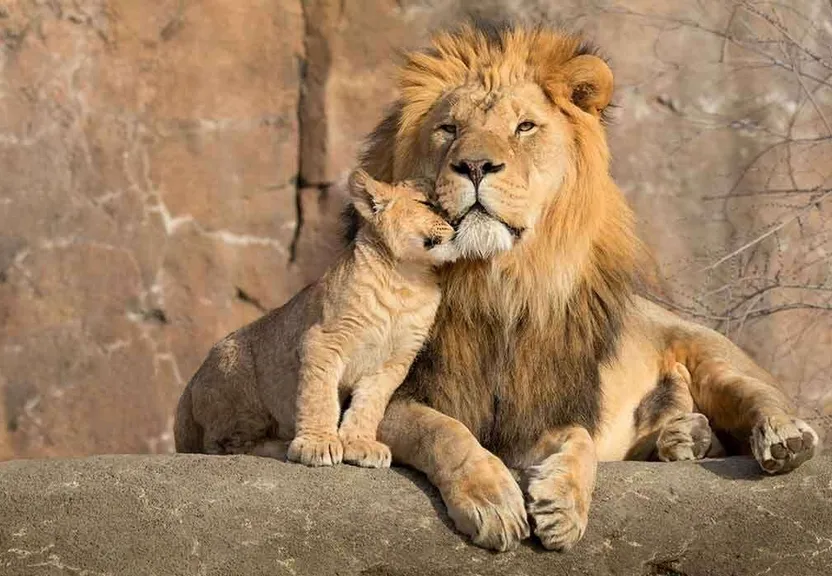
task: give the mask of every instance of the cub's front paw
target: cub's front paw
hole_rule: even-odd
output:
[[[329,466],[341,463],[343,456],[343,447],[341,441],[336,434],[316,433],[297,435],[289,445],[287,456],[288,460],[311,466]]]
[[[442,495],[450,516],[459,531],[470,536],[475,544],[484,548],[502,551],[512,550],[518,546],[520,541],[528,537],[529,531],[522,492],[506,466],[495,456],[489,454],[472,462],[467,462],[454,473],[452,480],[440,488]]]
[[[750,443],[753,455],[765,471],[772,474],[788,472],[796,468],[814,456],[819,443],[818,435],[809,425],[799,419],[784,415],[764,417],[753,428]]]
[[[568,459],[562,454],[554,454],[535,466],[526,471],[527,510],[531,518],[535,533],[545,548],[551,550],[566,551],[572,548],[583,536],[587,526],[589,508],[593,486],[584,486],[584,481],[576,471],[570,469]]]
[[[373,468],[389,468],[391,464],[391,452],[388,446],[380,442],[371,439],[361,438],[343,438],[343,444],[344,448],[343,459],[344,462],[362,467]]]
[[[709,424],[707,417],[699,413],[684,413],[671,419],[660,431],[656,444],[659,459],[666,462],[702,459],[708,455],[712,447],[712,442],[718,443]],[[714,446],[713,456],[718,452],[720,447]]]

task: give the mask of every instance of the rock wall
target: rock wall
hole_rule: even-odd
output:
[[[654,249],[667,279],[659,297],[684,314],[728,333],[782,380],[806,416],[821,428],[832,413],[830,378],[832,335],[829,211],[830,158],[832,6],[823,0],[799,0],[775,11],[765,2],[580,1],[322,0],[156,0],[0,0],[0,458],[171,451],[172,412],[179,392],[215,340],[283,301],[322,272],[337,252],[336,220],[343,198],[339,183],[353,163],[361,140],[393,99],[394,50],[423,45],[430,29],[451,23],[467,11],[552,19],[586,32],[605,48],[617,77],[617,107],[610,133],[616,178],[638,212],[642,234]]]

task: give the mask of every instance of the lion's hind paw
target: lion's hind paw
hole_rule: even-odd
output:
[[[718,443],[709,424],[707,417],[699,413],[683,413],[668,421],[660,431],[656,444],[659,459],[666,462],[702,459],[716,451],[717,446],[712,446],[712,443]]]
[[[788,472],[796,468],[806,461],[812,458],[818,448],[819,440],[817,433],[807,424],[801,420],[784,415],[779,415],[762,418],[753,429],[750,440],[751,449],[754,456],[765,471],[772,474]]]

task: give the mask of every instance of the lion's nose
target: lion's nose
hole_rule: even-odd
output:
[[[463,159],[456,163],[451,164],[452,170],[457,173],[468,177],[474,185],[475,189],[478,189],[480,183],[488,174],[497,173],[504,169],[505,163],[495,163],[490,160],[481,159],[479,160],[473,160]]]

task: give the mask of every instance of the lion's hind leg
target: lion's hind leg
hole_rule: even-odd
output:
[[[711,428],[706,416],[700,413],[689,412],[680,414],[670,419],[659,432],[656,444],[657,457],[661,460],[666,462],[702,459],[708,457],[715,457],[724,455],[724,449]]]
[[[226,337],[212,348],[203,364],[191,380],[180,404],[186,401],[191,405],[181,406],[177,416],[177,437],[178,447],[187,451],[218,455],[252,453],[253,447],[277,437],[280,425],[261,400],[257,390],[257,380],[252,353],[245,340],[235,333]],[[198,430],[198,444],[192,440],[196,436],[190,429]]]
[[[662,375],[657,385],[639,404],[634,413],[634,420],[637,431],[636,435],[639,439],[628,455],[628,459],[658,459],[666,462],[699,459],[724,455],[724,449],[711,428],[707,417],[700,413],[694,412],[695,407],[690,389],[691,377],[684,365],[675,361],[670,369]]]
[[[796,468],[811,458],[818,449],[819,437],[810,426],[794,416],[793,408],[787,397],[775,386],[774,379],[728,340],[716,332],[701,329],[687,338],[676,342],[676,349],[687,356],[686,362],[692,374],[691,388],[696,404],[708,417],[712,425],[732,436],[754,455],[763,470],[771,474],[787,472]]]
[[[282,461],[286,459],[289,442],[285,440],[271,439],[265,439],[247,446],[242,453],[249,455],[274,459]]]
[[[285,459],[285,448],[280,452],[281,441],[277,440],[278,425],[267,412],[254,412],[237,405],[235,410],[222,426],[216,426],[208,430],[205,437],[205,453],[217,455],[251,455],[281,459]]]

